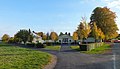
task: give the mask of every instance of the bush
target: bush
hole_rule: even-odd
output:
[[[38,48],[45,48],[45,45],[41,43],[37,43],[35,46]]]
[[[30,47],[34,47],[36,45],[33,43],[27,43],[26,45]]]
[[[53,43],[51,42],[47,42],[43,43],[46,44],[48,46],[52,46]]]

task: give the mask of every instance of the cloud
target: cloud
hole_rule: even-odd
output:
[[[108,7],[112,8],[116,8],[120,10],[120,0],[103,0],[107,5]]]

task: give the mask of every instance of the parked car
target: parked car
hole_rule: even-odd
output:
[[[114,43],[120,43],[120,40],[114,40]]]

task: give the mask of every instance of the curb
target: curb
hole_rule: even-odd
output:
[[[55,66],[57,62],[57,57],[54,55],[52,55],[52,57],[49,63],[46,65],[45,66],[43,69],[54,69]]]

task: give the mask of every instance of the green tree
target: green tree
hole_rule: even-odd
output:
[[[61,31],[59,35],[59,36],[64,35]]]
[[[11,43],[14,43],[14,37],[10,37],[9,41],[7,42]]]
[[[8,42],[10,38],[8,34],[4,34],[2,37],[2,41],[4,42]]]
[[[73,39],[75,43],[76,43],[76,42],[78,39],[78,34],[79,33],[75,32],[73,34]]]
[[[28,41],[29,35],[29,31],[27,30],[23,30],[25,29],[18,31],[16,35],[15,36],[16,38],[24,42],[24,44]]]
[[[56,32],[51,32],[50,36],[53,41],[54,41],[58,40],[58,36]]]
[[[117,35],[118,28],[116,22],[115,23],[116,16],[117,15],[108,8],[106,7],[100,8],[102,7],[98,7],[94,9],[90,18],[91,19],[91,23],[92,25],[95,21],[97,26],[97,27],[101,28],[101,29],[105,35],[105,37],[106,39],[115,38]]]

